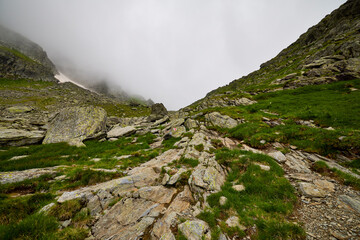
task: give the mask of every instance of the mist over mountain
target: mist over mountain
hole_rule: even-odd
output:
[[[162,102],[169,108],[175,110],[190,104],[211,90],[258,69],[259,65],[275,55],[294,41],[309,27],[319,22],[321,18],[344,2],[343,0],[293,1],[280,0],[274,1],[216,1],[212,0],[184,1],[119,1],[109,0],[105,2],[80,0],[71,2],[38,0],[29,1],[21,0],[0,0],[0,23],[24,35],[42,46],[59,69],[72,65],[74,69],[94,75],[94,79],[106,80],[110,86],[117,85],[127,92],[135,93],[158,102]]]

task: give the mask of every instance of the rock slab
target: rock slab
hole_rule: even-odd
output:
[[[71,145],[78,146],[85,146],[82,142],[83,140],[95,138],[105,135],[106,125],[106,111],[99,107],[87,106],[89,107],[73,107],[64,109],[60,111],[50,124],[44,140],[43,144],[63,142],[66,142]]]

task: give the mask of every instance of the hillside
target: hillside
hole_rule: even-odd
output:
[[[150,108],[134,102],[127,104],[84,89],[70,83],[59,84],[44,77],[56,74],[50,65],[45,64],[26,77],[15,77],[13,69],[1,68],[0,95],[0,239],[144,239],[179,240],[292,239],[358,239],[360,235],[360,13],[360,1],[350,0],[310,29],[276,57],[261,65],[260,69],[211,92],[206,97],[179,111],[169,113],[162,104],[153,104]],[[17,61],[36,58],[6,50]],[[107,92],[109,87],[99,84],[98,89]]]

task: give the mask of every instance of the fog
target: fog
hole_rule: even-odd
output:
[[[318,23],[323,17],[343,4],[345,0],[184,0],[5,0],[0,0],[0,24],[17,31],[42,46],[56,66],[63,71],[77,71],[90,80],[101,79],[120,86],[127,91],[165,104],[168,109],[174,110],[184,107],[205,96],[207,92],[224,85],[259,68],[260,64],[272,58],[293,42],[310,27]]]

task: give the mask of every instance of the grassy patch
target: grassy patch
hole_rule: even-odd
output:
[[[220,192],[213,194],[208,197],[208,202],[211,208],[205,212],[201,213],[199,217],[208,222],[210,226],[214,229],[216,225],[219,225],[222,231],[227,233],[230,237],[236,234],[242,237],[243,233],[239,229],[229,228],[225,223],[226,219],[235,213],[239,216],[240,224],[249,227],[256,225],[258,229],[258,234],[252,239],[300,239],[304,237],[304,232],[300,226],[287,221],[287,218],[292,212],[297,199],[295,191],[288,181],[283,176],[283,170],[273,159],[267,156],[239,150],[232,150],[222,149],[216,151],[216,155],[217,161],[222,162],[231,167],[232,171],[228,175],[227,179]],[[244,191],[238,192],[232,188],[233,184],[242,184],[246,187]],[[258,162],[266,164],[270,166],[270,171],[265,171],[253,162]],[[221,196],[225,196],[228,200],[226,204],[222,206],[219,205],[219,200]]]
[[[183,158],[183,157],[179,159],[177,163],[177,164],[181,164],[189,167],[195,168],[199,163],[200,162],[196,159],[188,158]]]
[[[62,221],[68,220],[69,219],[73,217],[81,209],[83,204],[82,203],[80,200],[76,199],[72,200],[66,201],[62,203],[58,203],[50,209],[49,214],[49,215],[53,216]]]
[[[51,238],[53,233],[58,229],[58,224],[55,218],[41,214],[34,214],[29,216],[20,222],[18,223],[7,225],[0,225],[0,239],[6,240],[19,239],[27,239],[31,240],[44,239],[55,239]]]
[[[34,194],[34,195],[15,198],[10,198],[0,199],[0,224],[4,225],[5,224],[15,223],[25,218],[41,208],[52,201],[54,198],[53,194],[45,193]]]
[[[121,138],[116,141],[112,142],[107,141],[103,142],[99,142],[94,140],[85,142],[87,147],[83,148],[79,148],[62,143],[39,145],[33,145],[26,148],[10,147],[2,148],[8,150],[4,152],[0,152],[0,171],[5,171],[22,170],[36,168],[50,167],[60,165],[71,165],[75,164],[80,165],[95,165],[95,167],[113,168],[122,162],[113,158],[113,157],[132,154],[134,152],[141,150],[148,149],[154,138],[154,134],[148,134],[143,136],[139,136],[135,144],[131,143],[135,137]],[[14,161],[7,161],[14,156],[20,156],[23,155],[28,155],[28,157]],[[100,158],[105,160],[95,164],[94,162],[90,161],[93,158]]]
[[[167,139],[162,142],[163,147],[166,149],[170,149],[174,148],[174,144],[182,139],[180,137],[178,138],[170,137],[172,138]]]
[[[324,126],[329,126],[343,128],[360,128],[360,115],[358,114],[360,111],[360,91],[351,91],[350,87],[360,88],[360,79],[355,80],[338,82],[335,83],[302,87],[294,90],[285,90],[276,92],[260,94],[254,97],[254,98],[260,102],[250,107],[260,110],[261,109],[266,109],[277,112],[286,118],[302,119],[307,120],[313,120],[317,123]]]

